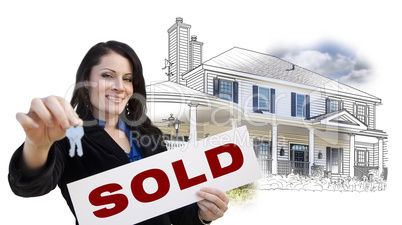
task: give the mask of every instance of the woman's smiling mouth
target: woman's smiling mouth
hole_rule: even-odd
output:
[[[113,102],[117,102],[118,103],[122,102],[125,98],[121,98],[114,96],[107,95],[106,98],[111,101]]]

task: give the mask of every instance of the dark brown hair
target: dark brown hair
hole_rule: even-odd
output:
[[[72,98],[70,103],[75,108],[76,106],[76,111],[81,119],[86,120],[93,119],[92,108],[89,98],[88,92],[84,84],[89,78],[92,68],[100,63],[101,57],[110,53],[114,52],[128,59],[133,69],[133,81],[132,81],[134,93],[128,102],[127,106],[120,116],[128,125],[138,127],[141,133],[145,132],[146,133],[160,136],[162,133],[157,127],[153,126],[146,114],[146,89],[142,66],[141,62],[134,50],[127,44],[116,41],[109,41],[107,42],[102,42],[95,45],[87,52],[77,70],[75,86]]]

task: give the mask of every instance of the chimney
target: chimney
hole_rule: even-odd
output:
[[[192,35],[191,37],[190,46],[190,59],[189,70],[191,70],[201,65],[202,61],[202,49],[203,43],[198,41],[197,42],[197,37],[196,35]]]
[[[171,75],[170,80],[177,83],[185,84],[185,81],[181,79],[181,76],[189,70],[189,51],[190,35],[190,31],[191,25],[183,23],[183,18],[177,17],[175,22],[168,30],[168,59],[171,64],[170,71]]]
[[[183,23],[183,18],[179,17],[176,18],[176,23]]]
[[[190,33],[191,25],[183,23],[183,18],[177,17],[175,22],[168,30],[168,59],[171,64],[170,70],[170,74],[169,80],[180,84],[186,84],[185,80],[182,79],[182,75],[195,68],[202,63],[202,42],[197,41],[197,36],[192,35],[190,40]]]

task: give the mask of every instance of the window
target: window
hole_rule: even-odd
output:
[[[340,109],[340,102],[337,100],[330,100],[330,112],[332,112],[339,111]]]
[[[291,95],[291,116],[294,117],[303,117],[307,119],[310,119],[310,96],[308,95],[303,95],[292,92]]]
[[[263,141],[256,139],[254,139],[254,150],[257,158],[260,158],[271,159],[272,153],[271,147],[269,141]]]
[[[228,81],[221,80],[220,82],[219,95],[220,98],[225,99],[229,101],[232,101],[232,82]]]
[[[269,143],[267,142],[262,142],[259,144],[260,156],[269,157],[271,155],[269,149],[270,151]]]
[[[275,113],[275,89],[273,88],[268,88],[260,87],[256,85],[253,85],[252,89],[253,97],[253,111],[259,113],[263,113],[264,110],[273,114]]]
[[[258,107],[260,110],[269,111],[270,101],[269,102],[270,96],[270,90],[267,88],[265,88],[259,87],[258,96]]]
[[[222,79],[214,78],[213,83],[213,95],[222,99],[223,99],[234,102],[234,103],[238,103],[238,82],[225,80]]]
[[[358,118],[361,122],[366,123],[367,123],[367,106],[362,104],[356,104],[355,107],[355,114],[356,118]]]
[[[338,111],[342,109],[343,108],[342,103],[342,101],[338,99],[328,98],[326,100],[326,113],[329,113]]]
[[[327,152],[326,156],[327,160],[327,170],[332,172],[334,174],[338,174],[342,173],[342,169],[343,167],[342,163],[343,153],[343,149],[341,148],[335,148],[327,147]]]
[[[306,151],[308,151],[308,145],[307,145],[291,144],[290,147],[291,150]]]
[[[361,149],[357,149],[355,154],[356,154],[355,164],[358,166],[368,166],[368,151],[366,149],[360,148]]]
[[[297,94],[296,101],[296,116],[299,117],[304,117],[305,115],[305,96],[303,95]]]

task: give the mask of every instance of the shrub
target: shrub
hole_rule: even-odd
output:
[[[256,184],[254,183],[251,183],[244,185],[234,189],[227,191],[226,194],[230,200],[230,202],[231,204],[242,205],[248,204],[254,201],[255,199],[256,191],[255,193]]]

